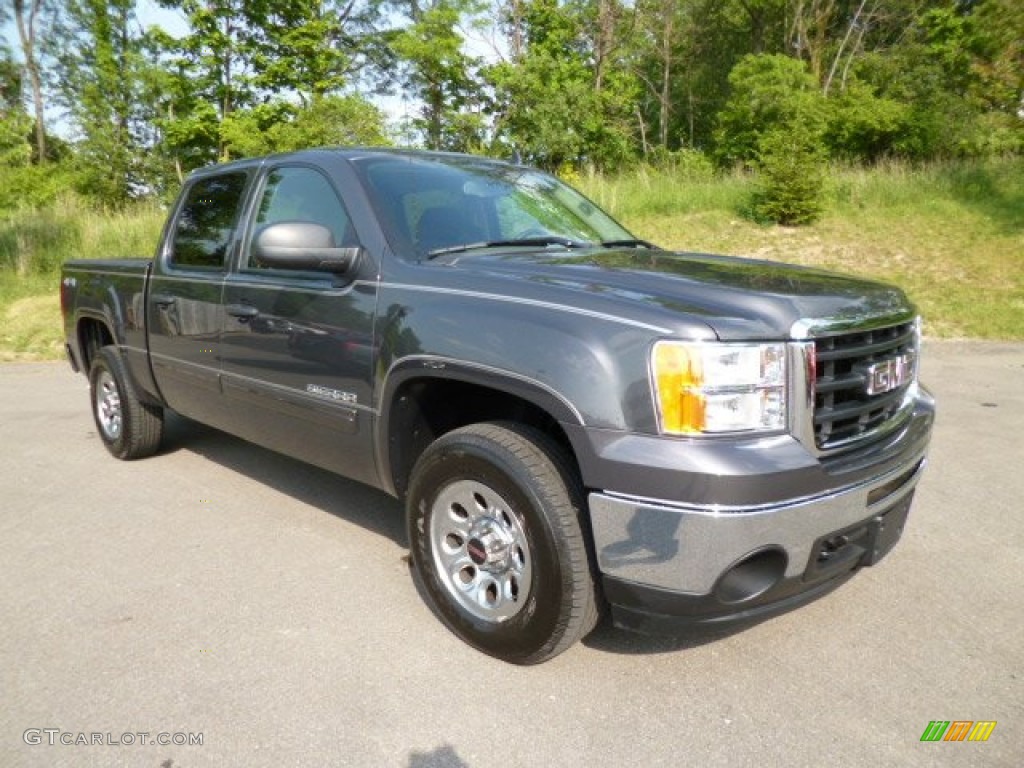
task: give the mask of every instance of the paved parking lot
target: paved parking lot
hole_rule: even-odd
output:
[[[602,627],[584,644],[540,668],[513,668],[472,651],[449,634],[424,605],[407,568],[400,506],[381,494],[184,421],[174,421],[163,454],[137,463],[117,463],[102,449],[88,412],[85,380],[62,364],[0,365],[0,766],[393,766],[423,768],[430,766],[1020,766],[1024,755],[1024,345],[933,343],[926,346],[925,378],[939,399],[940,415],[929,468],[920,487],[904,540],[887,559],[818,603],[719,640],[651,640]],[[920,743],[931,720],[997,721],[986,743]]]

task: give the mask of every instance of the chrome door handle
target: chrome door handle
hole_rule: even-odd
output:
[[[244,322],[255,317],[260,314],[259,309],[251,305],[243,304],[227,305],[224,310],[230,315],[237,318],[242,322]]]
[[[162,307],[166,307],[169,306],[175,302],[175,297],[167,294],[154,294],[149,298],[156,304]]]

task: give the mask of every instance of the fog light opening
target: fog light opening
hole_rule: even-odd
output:
[[[737,603],[753,599],[765,593],[779,582],[784,575],[788,559],[782,549],[772,548],[751,553],[740,560],[724,572],[719,578],[714,590],[715,596],[724,603]]]

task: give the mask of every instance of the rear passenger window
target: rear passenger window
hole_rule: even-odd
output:
[[[187,190],[185,200],[175,223],[169,261],[172,266],[192,268],[224,269],[227,255],[247,178],[246,173],[232,173],[218,176],[199,179]]]

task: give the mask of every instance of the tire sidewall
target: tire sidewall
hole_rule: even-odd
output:
[[[119,458],[125,458],[127,454],[127,438],[130,433],[131,426],[128,404],[131,393],[127,392],[124,379],[116,364],[110,360],[110,353],[106,348],[99,350],[90,369],[90,387],[91,409],[98,435],[110,453]],[[117,439],[110,439],[103,428],[99,418],[97,399],[98,380],[103,372],[108,373],[113,381],[121,401],[121,428]]]
[[[536,489],[514,477],[515,471],[511,465],[506,472],[507,459],[503,452],[474,442],[463,441],[456,445],[447,445],[429,453],[417,470],[409,497],[409,538],[414,562],[434,606],[454,632],[479,650],[512,661],[526,661],[547,645],[558,629],[565,601],[571,600],[558,544],[559,534],[552,527],[542,510],[546,501]],[[490,622],[473,616],[454,600],[436,570],[432,541],[429,533],[436,500],[447,486],[462,479],[482,483],[507,500],[512,508],[507,511],[517,517],[524,530],[533,569],[532,583],[524,605],[516,615],[503,622]]]

